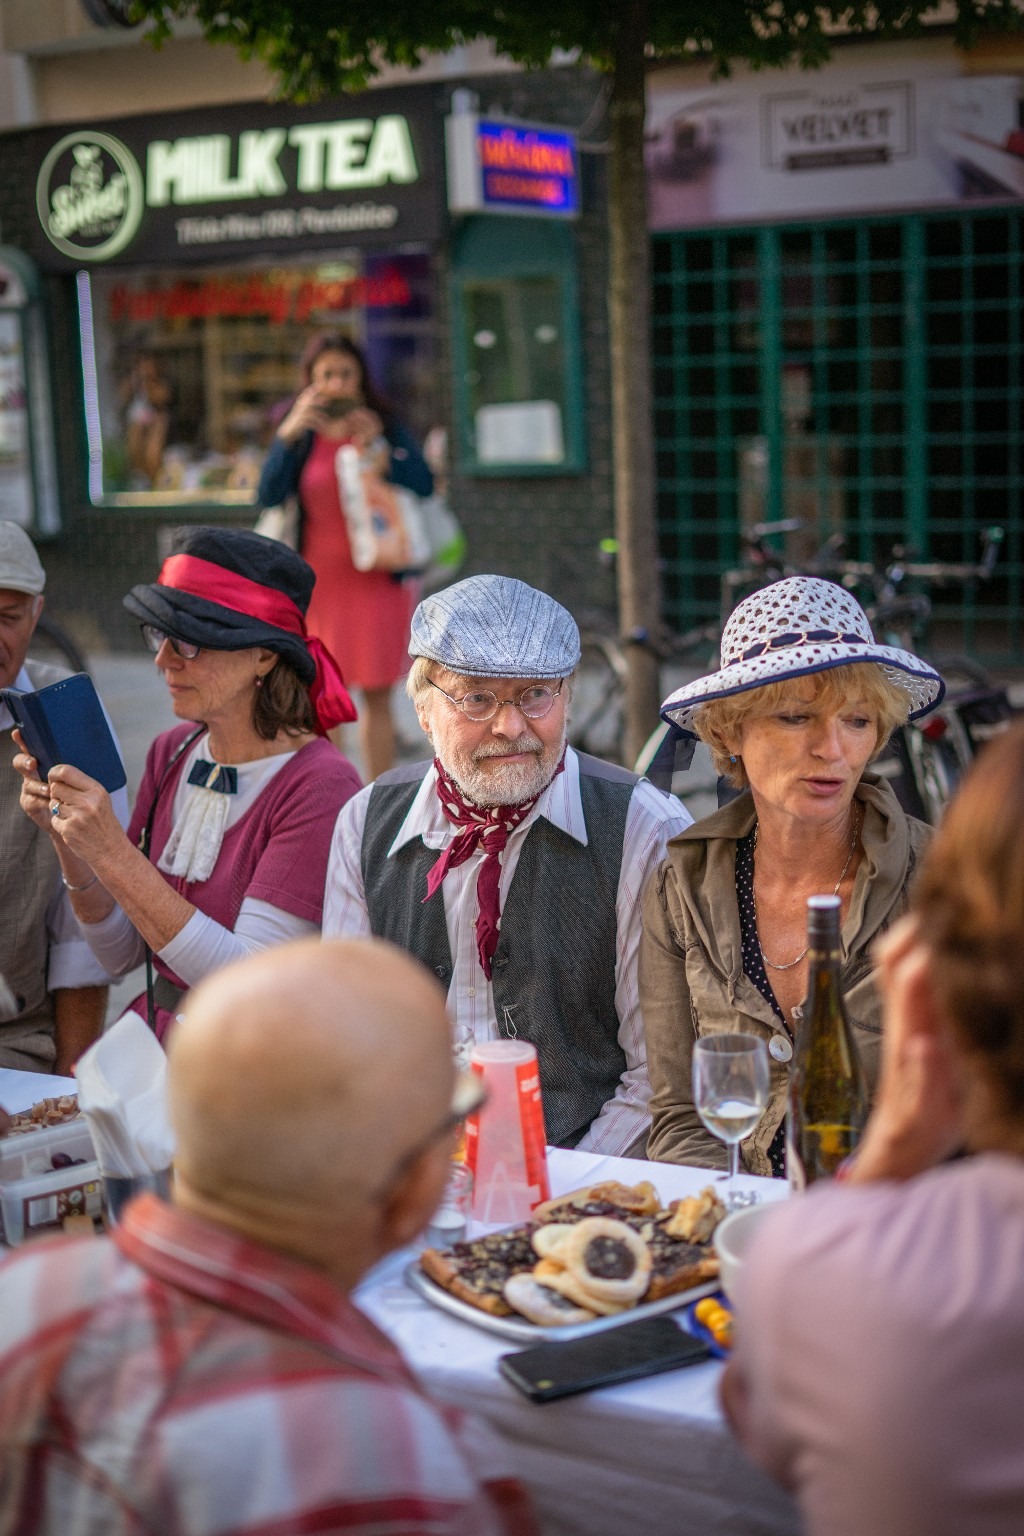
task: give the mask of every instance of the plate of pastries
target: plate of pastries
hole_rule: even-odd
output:
[[[521,1339],[581,1337],[637,1318],[675,1310],[717,1289],[719,1264],[712,1245],[714,1231],[727,1212],[711,1189],[663,1205],[655,1187],[647,1181],[631,1186],[608,1180],[565,1194],[536,1206],[528,1222],[441,1248],[427,1248],[405,1274],[408,1281],[426,1299],[463,1320],[508,1338]]]

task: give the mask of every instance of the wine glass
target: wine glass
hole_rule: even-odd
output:
[[[710,1036],[696,1041],[692,1061],[694,1105],[705,1128],[726,1144],[728,1151],[728,1172],[725,1178],[724,1203],[730,1208],[756,1202],[756,1198],[738,1194],[732,1187],[739,1170],[739,1144],[756,1126],[767,1104],[770,1076],[769,1056],[764,1041],[758,1037],[736,1033]]]

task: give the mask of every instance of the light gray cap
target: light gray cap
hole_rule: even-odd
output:
[[[550,596],[518,580],[500,575],[476,575],[465,579],[423,600],[413,614],[409,652],[412,657],[428,657],[455,673],[468,676],[539,679],[563,678],[572,672],[580,659],[580,632],[570,613]]]
[[[0,521],[0,590],[10,590],[35,595],[44,591],[46,577],[32,541],[19,525],[10,521]]]

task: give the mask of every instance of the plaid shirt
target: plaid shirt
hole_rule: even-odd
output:
[[[470,1460],[461,1417],[427,1400],[394,1346],[324,1275],[148,1196],[135,1202],[112,1240],[62,1239],[29,1245],[0,1265],[0,1530],[7,1536],[296,1536],[300,1533],[353,1533],[359,1536],[530,1536],[535,1528],[517,1484],[492,1484],[483,1492]]]

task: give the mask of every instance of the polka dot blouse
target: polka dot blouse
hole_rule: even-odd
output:
[[[784,1014],[775,996],[765,965],[757,933],[754,900],[754,831],[738,841],[736,849],[736,890],[739,914],[743,964],[744,972],[774,1011],[788,1035],[789,1027]],[[772,1177],[786,1177],[785,1156],[785,1120],[782,1121],[768,1149]]]

